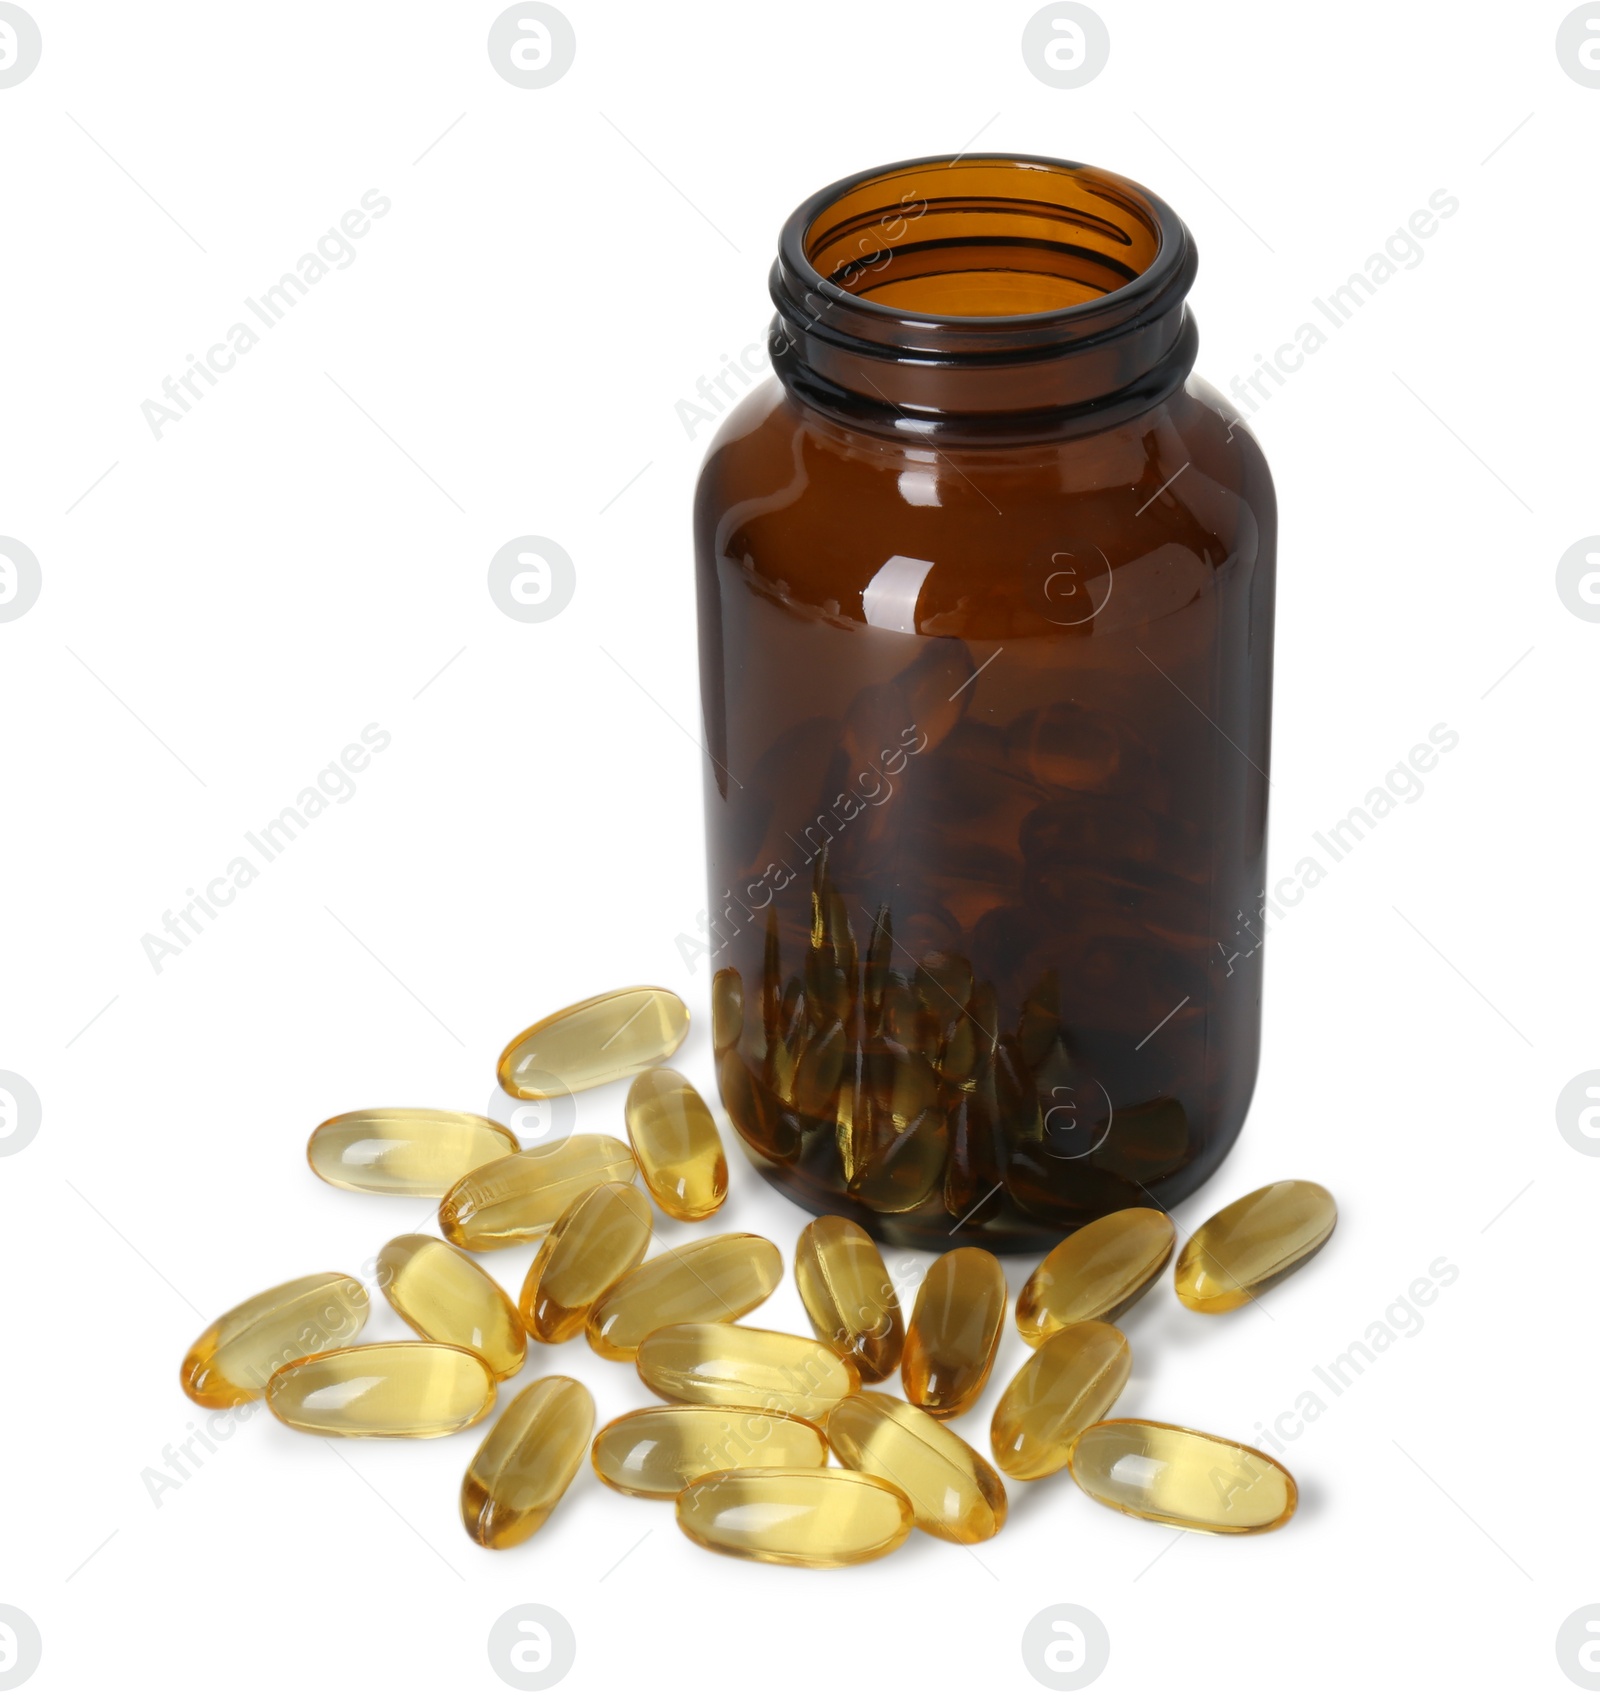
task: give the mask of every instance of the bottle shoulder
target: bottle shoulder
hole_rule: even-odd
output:
[[[1102,590],[1156,581],[1187,602],[1218,572],[1271,564],[1277,526],[1273,486],[1262,450],[1227,401],[1193,375],[1182,388],[1137,417],[1060,440],[989,447],[933,448],[849,430],[794,400],[775,378],[747,396],[724,422],[707,455],[695,501],[700,568],[736,566],[755,587],[846,621],[873,623],[875,603],[896,600],[922,633],[961,633],[975,618],[991,629],[1062,628],[1060,596],[1082,592],[1089,578],[1105,578]],[[1123,597],[1125,609],[1148,600],[1148,588]]]

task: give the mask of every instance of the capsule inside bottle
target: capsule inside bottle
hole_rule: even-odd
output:
[[[587,999],[546,1017],[516,1036],[503,1052],[497,1066],[500,1085],[507,1094],[520,1099],[545,1098],[621,1080],[664,1061],[682,1044],[690,1023],[687,1009],[678,995],[661,988],[639,987],[614,991]]]
[[[712,1473],[688,1485],[677,1498],[677,1523],[694,1542],[713,1551],[767,1563],[822,1569],[858,1564],[889,1554],[903,1543],[914,1525],[912,1507],[904,1494],[883,1480],[854,1471],[832,1468],[758,1468]]]
[[[738,971],[725,967],[715,972],[712,982],[712,1026],[713,1052],[719,1056],[737,1044],[743,1032],[744,1020],[743,987]]]

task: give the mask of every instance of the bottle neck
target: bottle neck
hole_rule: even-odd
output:
[[[1192,236],[1168,206],[1140,186],[1106,172],[1062,161],[1009,155],[918,160],[875,170],[828,187],[796,209],[783,230],[770,284],[776,312],[769,342],[776,372],[796,398],[849,424],[912,442],[989,442],[1064,435],[1145,409],[1182,384],[1194,362],[1198,336],[1184,301],[1198,265]]]

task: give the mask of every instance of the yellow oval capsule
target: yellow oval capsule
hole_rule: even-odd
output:
[[[999,1467],[1014,1479],[1030,1480],[1052,1475],[1067,1465],[1073,1442],[1085,1428],[1105,1418],[1127,1382],[1131,1368],[1131,1351],[1124,1335],[1112,1325],[1087,1320],[1056,1331],[1041,1344],[1002,1393],[991,1422],[991,1450]]]
[[[747,1408],[684,1404],[646,1408],[625,1414],[601,1428],[593,1443],[592,1465],[604,1483],[624,1494],[657,1499],[674,1499],[687,1484],[709,1472],[758,1467],[823,1467],[828,1462],[828,1447],[821,1430],[804,1419]]]
[[[719,1471],[691,1482],[677,1497],[677,1522],[691,1540],[712,1551],[768,1563],[822,1569],[858,1564],[889,1554],[903,1543],[914,1525],[911,1504],[899,1490],[877,1477],[838,1468],[770,1468]]]
[[[900,1366],[907,1399],[940,1419],[963,1413],[980,1395],[992,1368],[1008,1303],[1003,1270],[994,1255],[981,1248],[963,1247],[942,1255],[930,1268],[916,1296]]]
[[[362,1331],[369,1313],[369,1299],[362,1283],[343,1273],[323,1273],[298,1278],[261,1292],[224,1313],[193,1343],[180,1368],[184,1393],[201,1406],[223,1409],[262,1397],[273,1373],[290,1362],[348,1344]]]
[[[465,1253],[438,1238],[409,1233],[389,1241],[377,1255],[378,1281],[395,1312],[422,1338],[466,1348],[482,1357],[498,1380],[520,1372],[526,1356],[526,1337],[519,1315],[504,1290]]]
[[[728,1322],[673,1323],[646,1336],[638,1349],[636,1365],[643,1383],[665,1398],[692,1403],[750,1408],[823,1422],[838,1402],[861,1388],[857,1367],[820,1342],[787,1333],[750,1328]]]
[[[349,1190],[390,1195],[440,1197],[466,1172],[519,1149],[512,1131],[484,1116],[466,1113],[396,1108],[350,1112],[326,1120],[311,1133],[306,1153],[312,1170],[328,1184]]]
[[[442,1198],[438,1215],[442,1234],[458,1245],[478,1252],[541,1237],[578,1197],[607,1182],[631,1182],[636,1168],[630,1150],[615,1138],[603,1135],[574,1135],[555,1147],[520,1152],[499,1158],[464,1175]]]
[[[487,1549],[505,1549],[526,1541],[544,1524],[564,1494],[580,1466],[594,1426],[595,1406],[589,1390],[581,1383],[565,1376],[552,1376],[532,1383],[510,1401],[474,1455],[463,1481],[460,1502],[463,1523],[469,1537]]]
[[[1156,1209],[1135,1207],[1108,1214],[1079,1228],[1049,1253],[1028,1279],[1016,1301],[1016,1324],[1023,1337],[1033,1348],[1066,1326],[1093,1320],[1110,1322],[1132,1306],[1162,1272],[1172,1254],[1177,1232],[1171,1218]]]
[[[980,1542],[996,1535],[1007,1518],[1007,1499],[1002,1481],[986,1460],[931,1415],[894,1397],[870,1391],[845,1398],[828,1415],[827,1440],[845,1466],[886,1479],[902,1491],[911,1503],[917,1526],[932,1536],[963,1544]]]
[[[1127,1418],[1094,1424],[1076,1438],[1069,1461],[1072,1476],[1082,1489],[1100,1503],[1130,1515],[1179,1528],[1222,1534],[1244,1534],[1274,1530],[1289,1520],[1297,1505],[1297,1488],[1291,1475],[1273,1459],[1248,1446],[1180,1426]]]
[[[516,1036],[500,1056],[496,1074],[505,1093],[520,1099],[545,1098],[617,1081],[659,1064],[677,1050],[687,1034],[690,1016],[681,998],[667,989],[637,986],[592,997],[546,1017]]]
[[[1185,1243],[1175,1266],[1175,1291],[1185,1306],[1202,1313],[1223,1313],[1240,1307],[1312,1255],[1331,1235],[1338,1216],[1332,1194],[1314,1182],[1287,1179],[1266,1186],[1228,1205],[1201,1225]]]
[[[407,1341],[366,1344],[319,1354],[281,1368],[269,1381],[265,1397],[272,1413],[290,1427],[321,1436],[430,1438],[449,1434],[478,1422],[492,1409],[496,1394],[496,1380],[482,1357],[466,1349],[437,1342]]]
[[[632,1360],[645,1336],[669,1324],[700,1321],[729,1321],[750,1312],[770,1295],[782,1278],[782,1256],[774,1244],[759,1235],[735,1233],[704,1238],[650,1258],[630,1272],[591,1309],[585,1326],[589,1344],[602,1358]]]
[[[693,1222],[709,1216],[721,1206],[728,1191],[728,1166],[715,1120],[701,1095],[688,1080],[671,1068],[653,1068],[634,1078],[624,1107],[629,1140],[647,1189],[663,1211],[673,1218]]]
[[[862,1227],[848,1219],[832,1215],[816,1218],[803,1229],[796,1246],[795,1280],[816,1337],[855,1360],[863,1382],[877,1382],[889,1376],[899,1364],[904,1340],[904,1326],[899,1301],[877,1245]]]
[[[592,1305],[643,1259],[651,1237],[652,1219],[648,1198],[632,1183],[605,1183],[576,1199],[544,1239],[530,1267],[522,1289],[518,1311],[529,1334],[543,1343],[559,1343],[582,1331]]]

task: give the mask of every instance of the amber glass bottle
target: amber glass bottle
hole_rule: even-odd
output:
[[[764,1176],[811,1211],[849,1214],[882,1239],[929,1247],[1038,1248],[1108,1210],[1180,1201],[1217,1166],[1239,1131],[1257,1073],[1276,523],[1272,484],[1259,448],[1217,394],[1191,375],[1198,337],[1184,300],[1197,269],[1193,238],[1168,206],[1138,185],[1095,168],[1034,157],[911,160],[830,186],[786,223],[772,277],[774,379],[748,396],[721,428],[698,483],[696,524],[718,1079],[725,1105]]]

